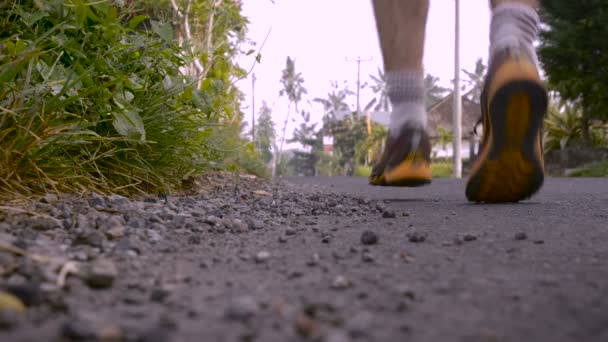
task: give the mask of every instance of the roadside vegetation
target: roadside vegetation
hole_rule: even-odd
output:
[[[167,1],[22,1],[3,2],[0,7],[0,194],[29,194],[49,191],[133,193],[167,191],[177,188],[185,177],[212,168],[234,169],[243,167],[249,171],[264,173],[264,167],[256,152],[241,136],[240,92],[233,82],[246,73],[232,62],[233,57],[242,53],[239,46],[244,41],[247,21],[241,16],[239,2],[226,1],[218,8],[209,8],[204,0],[195,1],[187,10],[201,22],[215,19],[214,31],[205,33],[204,48],[189,40],[181,25],[171,25],[172,21],[183,19],[185,9],[174,8]],[[204,24],[190,29],[204,31]]]

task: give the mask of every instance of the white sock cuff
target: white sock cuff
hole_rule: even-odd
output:
[[[490,59],[497,52],[506,50],[515,54],[524,53],[535,62],[537,62],[536,53],[533,46],[533,42],[537,39],[540,20],[538,14],[534,8],[524,4],[511,2],[502,4],[492,10],[492,17],[490,29]]]
[[[392,136],[399,134],[402,127],[406,126],[417,128],[426,129],[427,125],[427,116],[424,101],[420,102],[416,101],[417,102],[405,102],[399,103],[393,106],[390,118],[389,131]]]
[[[405,102],[419,102],[424,103],[425,92],[424,85],[423,72],[416,70],[400,70],[398,71],[388,71],[386,74],[386,79],[389,97],[393,106]]]

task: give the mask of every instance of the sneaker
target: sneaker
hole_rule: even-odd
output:
[[[431,146],[428,134],[422,128],[414,128],[405,126],[395,138],[391,138],[390,131],[386,143],[385,149],[379,160],[373,167],[369,180],[370,185],[391,186],[407,186],[411,187],[424,185],[430,183],[432,178],[431,173],[430,160]]]
[[[506,52],[495,56],[491,62],[481,99],[483,130],[483,136],[479,155],[473,164],[466,188],[466,197],[473,202],[495,203],[514,202],[529,198],[541,188],[544,178],[544,164],[542,142],[542,134],[543,120],[547,110],[547,92],[542,83],[535,63],[523,57],[513,57]]]

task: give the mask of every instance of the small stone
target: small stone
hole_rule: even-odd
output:
[[[256,230],[260,230],[264,228],[264,226],[265,226],[263,221],[255,219],[254,219],[250,221],[250,225],[251,229]]]
[[[290,236],[292,236],[296,234],[296,230],[294,228],[288,227],[285,230],[285,235]]]
[[[301,313],[297,317],[295,321],[295,329],[298,334],[303,337],[307,338],[319,335],[320,331],[320,327],[319,323],[314,320],[306,314]]]
[[[341,330],[335,329],[333,329],[327,333],[327,336],[325,340],[327,342],[350,342],[351,340],[347,333]]]
[[[11,330],[19,326],[23,319],[23,314],[14,310],[4,309],[0,309],[0,330]]]
[[[120,220],[116,217],[111,217],[104,222],[101,228],[105,233],[107,237],[114,240],[124,237],[125,233],[126,233],[126,229]]]
[[[524,232],[519,232],[514,235],[515,240],[526,240],[527,238],[527,234]]]
[[[153,229],[147,229],[146,232],[146,236],[150,242],[155,242],[153,243],[159,242],[164,239],[162,237],[162,236],[160,233]]]
[[[353,338],[359,338],[364,337],[369,335],[371,331],[373,323],[373,315],[369,312],[364,311],[353,314],[355,315],[346,322],[346,329]]]
[[[146,327],[136,341],[140,342],[168,342],[173,341],[171,337],[178,328],[177,322],[164,315],[159,318],[157,322],[154,322]]]
[[[158,287],[151,290],[150,295],[150,300],[154,302],[164,302],[165,299],[171,294],[170,290],[164,287]]]
[[[352,284],[349,279],[348,280],[345,276],[339,275],[334,278],[331,287],[335,289],[344,289],[348,288],[353,285]]]
[[[416,296],[414,291],[410,286],[406,285],[401,285],[397,286],[396,290],[400,296],[411,300],[414,300]]]
[[[382,215],[383,218],[395,218],[396,216],[396,214],[394,210],[388,209],[384,211]]]
[[[376,210],[380,211],[378,212],[383,212],[385,210],[386,206],[384,202],[377,202],[375,206]]]
[[[470,234],[466,234],[463,236],[463,240],[466,242],[474,241],[478,239],[477,238],[475,235]]]
[[[372,245],[377,243],[378,241],[378,236],[375,232],[369,231],[364,231],[361,235],[361,236],[360,240],[362,244],[367,245]]]
[[[544,244],[544,240],[538,239],[540,240],[535,240],[533,241],[535,245],[536,244]]]
[[[58,198],[56,194],[55,193],[51,193],[49,192],[48,194],[47,192],[41,200],[42,203],[53,204],[57,202],[58,200]]]
[[[257,313],[259,309],[259,305],[257,301],[252,297],[248,296],[242,296],[233,299],[229,304],[227,308],[225,313],[225,317],[230,320],[241,321],[247,321],[251,318]]]
[[[428,234],[424,233],[417,232],[407,233],[408,240],[413,243],[420,243],[425,241]]]
[[[314,253],[309,261],[307,261],[306,265],[312,267],[318,265],[319,261],[320,261],[320,257],[318,253]]]
[[[239,219],[233,219],[231,223],[232,230],[238,233],[244,233],[248,231],[250,229],[249,228],[248,224]]]
[[[112,261],[105,259],[98,259],[93,262],[90,266],[85,276],[87,284],[92,287],[97,288],[108,288],[112,286],[114,281],[118,274],[118,271],[115,265]]]
[[[371,263],[375,261],[374,255],[369,252],[364,252],[362,255],[362,261],[364,262]]]
[[[51,218],[43,217],[36,217],[29,220],[29,225],[30,225],[32,229],[39,231],[45,231],[61,227],[60,221],[55,220]]]
[[[329,233],[323,233],[321,237],[322,244],[323,243],[330,243],[332,239],[333,236]]]
[[[281,235],[280,237],[279,235],[278,242],[281,243],[285,243],[287,242],[287,238],[285,236]]]
[[[92,207],[97,208],[105,208],[105,198],[101,195],[94,192],[92,192],[89,201],[89,203]]]
[[[95,340],[97,336],[95,327],[92,323],[86,320],[81,319],[78,317],[70,317],[65,321],[61,327],[61,335],[66,338],[70,340],[79,341],[88,341]]]
[[[263,263],[267,261],[270,258],[271,254],[267,251],[263,250],[263,251],[258,252],[255,257],[255,261],[258,263]]]
[[[74,243],[76,245],[80,244],[89,245],[93,247],[102,247],[105,238],[102,233],[97,230],[93,229],[86,229],[85,231],[78,235]]]

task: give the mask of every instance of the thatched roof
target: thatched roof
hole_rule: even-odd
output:
[[[453,91],[451,93],[435,104],[428,109],[428,129],[430,137],[436,137],[438,127],[442,127],[447,130],[452,131],[453,127],[452,123],[453,107]],[[474,126],[481,116],[481,108],[479,104],[465,97],[467,93],[462,96],[462,134],[463,138],[467,138],[473,130]]]

